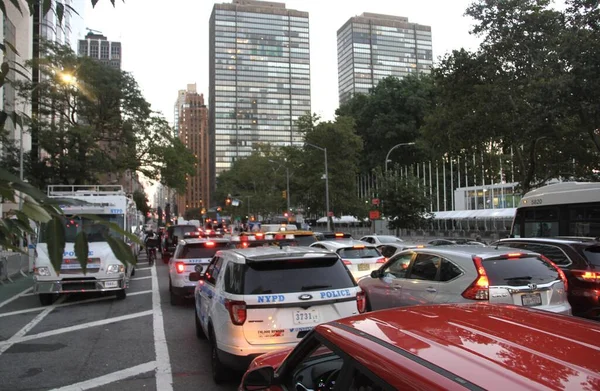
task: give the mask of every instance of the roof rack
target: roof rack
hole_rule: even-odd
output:
[[[125,196],[126,194],[121,185],[48,185],[47,194],[50,197],[55,196],[53,197],[86,196],[107,196],[118,195]]]

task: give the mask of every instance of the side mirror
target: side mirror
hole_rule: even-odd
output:
[[[198,281],[204,281],[205,279],[205,275],[198,272],[191,272],[189,276],[189,280],[193,282]]]
[[[242,381],[242,389],[244,390],[253,391],[266,390],[270,388],[273,384],[274,378],[274,368],[269,366],[264,366],[262,367],[256,368],[246,373]]]
[[[370,275],[372,277],[370,278],[379,279],[381,276],[381,272],[378,270],[373,270]]]

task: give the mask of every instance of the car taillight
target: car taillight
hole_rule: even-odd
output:
[[[356,301],[357,299],[357,308],[359,313],[364,313],[366,309],[366,299],[365,292],[361,291],[362,292],[357,292]]]
[[[352,262],[348,260],[342,260],[345,265],[352,265]]]
[[[561,268],[548,258],[543,255],[540,255],[541,259],[551,264],[557,271],[561,280],[563,281],[565,291],[569,290],[568,289],[568,281],[564,272]]]
[[[231,320],[234,325],[243,325],[247,317],[246,303],[243,301],[234,301],[226,299],[224,304],[229,313]]]
[[[591,271],[579,270],[572,270],[571,273],[572,273],[574,277],[581,281],[595,283],[600,283],[600,272]]]
[[[380,258],[378,259],[377,259],[376,263],[381,264],[385,263],[386,262],[386,258]]]
[[[473,257],[473,261],[476,268],[477,274],[477,278],[473,282],[462,294],[463,298],[474,300],[489,300],[489,281],[485,270],[482,264],[482,259],[479,257]]]
[[[175,266],[176,266],[176,270],[178,274],[180,274],[184,272],[185,268],[185,264],[182,262],[177,262]]]
[[[215,242],[210,241],[205,243],[205,247],[213,247],[215,246]]]

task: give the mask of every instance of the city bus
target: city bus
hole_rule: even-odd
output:
[[[600,237],[600,183],[584,182],[562,182],[541,187],[525,194],[521,200],[514,217],[511,233],[511,237],[554,237],[558,236],[567,237]]]

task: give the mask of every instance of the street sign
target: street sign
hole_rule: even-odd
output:
[[[327,216],[328,214],[328,217],[333,217],[334,216],[333,212],[329,211],[331,212],[328,212]]]
[[[372,204],[375,205],[379,205],[380,203],[380,199],[376,198],[372,199]]]
[[[380,211],[378,210],[373,210],[369,212],[369,217],[371,220],[375,220],[380,218]]]

